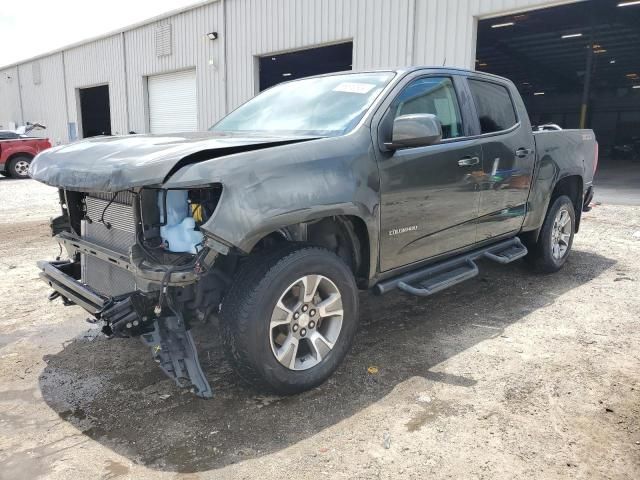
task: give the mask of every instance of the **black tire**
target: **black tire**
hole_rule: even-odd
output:
[[[283,395],[293,394],[310,389],[322,383],[334,372],[348,352],[355,336],[358,323],[358,290],[351,270],[337,255],[323,248],[298,244],[290,244],[276,251],[249,257],[240,268],[229,291],[222,302],[220,318],[221,333],[224,350],[238,374],[243,380],[257,388],[268,389]],[[294,370],[286,367],[278,361],[272,348],[273,329],[270,325],[273,312],[279,299],[297,280],[307,275],[320,275],[330,280],[341,296],[343,315],[339,332],[332,349],[314,366],[305,370]],[[317,331],[321,326],[318,321]]]
[[[26,155],[18,155],[11,159],[8,165],[7,171],[9,175],[13,178],[19,179],[23,179],[30,178],[28,172],[24,168],[25,162],[27,166],[32,162],[32,158]]]
[[[575,208],[570,198],[563,194],[555,199],[548,210],[540,233],[537,242],[531,245],[528,245],[529,253],[526,258],[528,264],[536,271],[543,273],[550,273],[558,271],[565,263],[570,253],[574,237],[575,229]],[[566,244],[566,250],[560,256],[554,255],[553,247],[554,241],[554,227],[560,211],[566,211],[570,220],[570,235]]]

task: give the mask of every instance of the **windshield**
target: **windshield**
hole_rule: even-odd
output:
[[[372,103],[393,77],[393,72],[378,72],[376,73],[345,74],[297,80],[272,87],[249,101],[228,115],[210,129],[214,131],[229,132],[248,132],[302,135],[337,136],[346,133],[355,127]]]

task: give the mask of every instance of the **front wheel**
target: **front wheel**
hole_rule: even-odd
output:
[[[220,319],[223,346],[236,370],[245,381],[259,387],[266,387],[280,394],[291,394],[310,389],[324,382],[337,368],[349,350],[357,329],[358,319],[358,292],[353,274],[347,265],[334,253],[319,247],[291,245],[281,250],[253,258],[249,257],[238,273],[222,304]]]
[[[8,167],[8,171],[11,177],[20,179],[29,178],[29,166],[31,162],[31,158],[27,156],[21,155],[13,158],[9,163]]]
[[[575,211],[573,203],[568,196],[563,195],[556,198],[548,210],[543,226],[538,239],[534,245],[530,246],[527,261],[535,270],[546,273],[558,271],[565,263],[572,247],[575,228]]]

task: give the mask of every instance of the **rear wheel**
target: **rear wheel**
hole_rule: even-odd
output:
[[[568,257],[573,243],[575,224],[575,210],[571,199],[565,194],[555,199],[549,209],[537,242],[529,247],[528,262],[535,270],[547,273],[554,272],[562,268]]]
[[[23,179],[24,178],[29,178],[29,174],[28,172],[29,168],[32,158],[24,155],[20,155],[15,157],[10,160],[8,167],[8,172],[11,177]]]
[[[320,247],[290,245],[281,250],[249,259],[241,268],[223,302],[220,316],[223,344],[227,354],[238,373],[246,381],[259,387],[265,387],[281,394],[292,394],[312,388],[325,381],[339,365],[347,353],[355,336],[358,320],[358,292],[352,272],[338,256]]]

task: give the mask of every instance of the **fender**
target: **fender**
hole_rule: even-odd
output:
[[[572,176],[577,176],[582,179],[583,189],[587,187],[587,182],[585,181],[587,164],[586,159],[589,154],[583,147],[583,143],[575,141],[574,135],[567,135],[572,130],[565,130],[561,132],[546,132],[534,136],[536,143],[536,152],[538,157],[536,169],[527,204],[527,214],[522,229],[523,233],[531,231],[536,238],[543,224],[550,201],[555,188],[562,179]],[[578,131],[575,135],[581,135]]]
[[[360,129],[346,136],[325,138],[294,145],[286,145],[253,152],[246,152],[205,161],[182,168],[164,183],[163,188],[188,188],[213,183],[222,183],[222,194],[214,215],[200,228],[205,234],[244,253],[249,253],[260,240],[270,233],[291,225],[337,215],[355,216],[363,220],[367,227],[370,243],[370,277],[375,274],[378,258],[379,175],[377,165],[370,155],[371,137],[368,129]]]
[[[12,156],[18,154],[25,154],[34,157],[38,154],[38,150],[32,146],[21,142],[21,143],[16,144],[13,142],[6,142],[1,145],[0,152],[0,163],[7,163]]]

